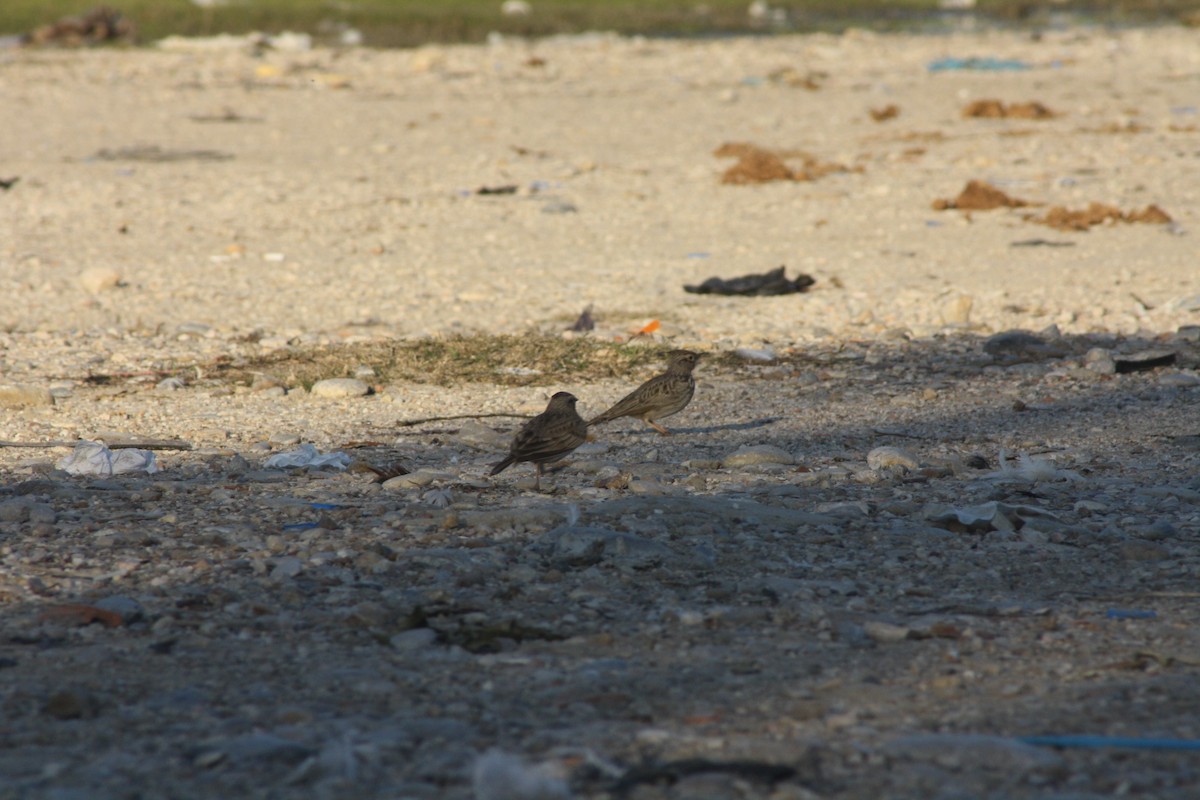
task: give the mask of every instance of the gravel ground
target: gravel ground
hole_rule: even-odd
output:
[[[302,50],[199,41],[148,51],[0,51],[0,179],[19,179],[0,194],[0,372],[0,798],[946,798],[1196,797],[1200,660],[1198,635],[1200,303],[1196,266],[1200,53],[1193,30],[927,36],[844,35],[694,42],[630,41],[607,36],[386,52]],[[705,349],[696,398],[662,437],[633,420],[609,424],[534,492],[528,464],[489,478],[519,419],[468,415],[535,414],[558,388],[578,394],[585,417],[598,412],[654,371],[583,381],[571,372],[448,386],[389,381],[363,368],[356,384],[306,385],[286,368],[312,352],[449,334],[560,333],[590,304],[599,340],[627,339],[656,320],[634,345]],[[58,466],[79,438],[152,447],[159,472],[73,476]],[[781,264],[817,279],[811,291],[776,298],[685,294],[708,277],[764,272]],[[721,182],[733,159],[713,155],[725,143],[750,143],[781,157],[793,177],[807,163],[814,178],[736,185]],[[1055,205],[1082,211],[1092,202],[1132,215],[1154,205],[1168,217],[1067,230],[1038,223]],[[267,459],[305,445],[406,474],[273,466]],[[986,181],[1028,206],[934,210],[972,180]],[[1052,116],[965,117],[963,108],[982,99],[1043,104]],[[252,383],[225,378],[220,365],[282,359]],[[1158,740],[1160,750],[1113,738],[1047,746],[1028,737],[1071,735]]]

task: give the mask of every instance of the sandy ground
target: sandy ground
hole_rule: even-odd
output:
[[[7,386],[0,441],[61,442],[105,432],[187,440],[196,450],[159,453],[163,473],[95,481],[49,470],[68,450],[0,449],[0,549],[8,614],[1,652],[8,796],[558,797],[563,786],[487,795],[500,779],[471,777],[475,755],[496,746],[559,771],[579,796],[694,797],[1194,797],[1195,766],[1171,753],[1040,750],[1010,737],[1047,732],[1195,738],[1195,579],[1200,567],[1195,449],[1200,265],[1200,53],[1196,31],[1169,29],[913,37],[864,34],[695,42],[635,41],[606,36],[401,51],[286,51],[180,43],[162,51],[0,52],[0,179],[20,179],[0,195],[0,382]],[[606,339],[661,322],[652,342],[715,351],[770,349],[781,363],[700,370],[701,390],[670,440],[618,423],[536,495],[516,476],[487,481],[489,431],[455,425],[400,429],[399,421],[433,415],[538,411],[551,388],[570,388],[592,414],[650,373],[567,387],[389,385],[366,397],[329,398],[208,383],[201,367],[177,389],[153,388],[164,370],[315,345],[474,332],[559,332],[590,304]],[[340,473],[265,470],[264,456],[303,440],[328,449],[370,439],[431,478],[389,489]],[[727,185],[717,147],[735,141],[847,168],[811,180]],[[779,298],[725,298],[684,293],[683,285],[780,266],[815,277],[813,291]],[[1035,221],[1055,205],[1081,211],[1092,202],[1133,213],[1155,205],[1171,219],[1060,230]],[[933,210],[975,179],[1031,205],[982,211]],[[963,108],[981,99],[1044,104],[1049,118],[964,118]],[[1113,374],[1121,355],[1154,347],[1176,355],[1166,370]],[[943,58],[1011,60],[1022,69],[929,69]],[[882,444],[906,447],[914,463],[882,468],[866,454]],[[1017,327],[1041,334],[1032,346],[982,346],[994,334]],[[125,615],[109,630],[77,610],[105,600]],[[991,503],[990,521],[947,522],[948,509]],[[1050,458],[1003,473],[1000,450]],[[765,445],[784,452],[736,462],[736,448]],[[315,501],[335,509],[301,533]]]

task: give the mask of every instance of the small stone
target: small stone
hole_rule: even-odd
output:
[[[1163,546],[1146,540],[1126,540],[1119,543],[1117,550],[1120,556],[1128,561],[1154,561],[1168,559],[1171,553]]]
[[[303,562],[299,558],[291,556],[286,556],[275,559],[273,567],[270,574],[271,578],[276,580],[293,578],[300,574],[303,569]]]
[[[94,267],[86,270],[79,275],[79,282],[83,289],[91,294],[96,294],[121,286],[122,277],[120,273],[114,269],[101,267]]]
[[[412,652],[424,650],[435,644],[438,633],[432,628],[425,627],[412,629],[393,635],[389,640],[392,649],[398,652]]]
[[[87,719],[96,717],[99,712],[99,703],[93,695],[81,689],[64,689],[56,692],[49,697],[43,710],[47,715],[60,720]]]
[[[468,420],[461,425],[457,434],[453,437],[456,441],[469,447],[490,452],[503,452],[507,450],[512,440],[512,435],[498,432],[476,420]]]
[[[756,348],[743,347],[737,348],[734,352],[738,357],[748,361],[763,362],[765,363],[775,361],[778,356],[772,347]]]
[[[648,496],[656,496],[666,494],[666,489],[663,485],[652,479],[646,478],[631,478],[628,482],[626,489],[632,494]]]
[[[139,620],[144,616],[144,610],[141,604],[135,599],[125,596],[110,596],[99,600],[93,603],[95,607],[118,614],[121,618],[122,623],[126,625]]]
[[[948,325],[964,325],[969,324],[974,301],[973,296],[966,294],[958,294],[943,305],[941,314],[943,322]]]
[[[910,635],[910,629],[905,626],[879,621],[872,620],[864,623],[862,627],[867,636],[872,640],[883,643],[894,643],[908,639]]]
[[[436,481],[453,481],[457,478],[455,474],[443,471],[428,469],[421,469],[410,473],[391,478],[381,484],[384,489],[391,491],[415,488],[420,488],[428,486]]]
[[[1116,364],[1109,350],[1102,348],[1091,348],[1084,357],[1084,365],[1090,370],[1099,374],[1114,374],[1116,371]]]
[[[44,406],[52,406],[55,399],[48,388],[11,384],[0,384],[0,408],[14,408]]]
[[[792,465],[796,461],[790,452],[773,445],[742,446],[731,454],[725,457],[721,465],[726,468],[734,468],[764,464],[777,464]]]
[[[363,381],[355,378],[333,378],[321,380],[313,384],[311,393],[314,397],[333,398],[358,397],[367,395],[370,391],[369,385]]]
[[[31,505],[28,500],[9,499],[0,503],[0,522],[24,522],[29,518]]]
[[[1051,750],[1024,743],[1009,737],[961,733],[931,733],[903,736],[886,743],[881,748],[884,753],[894,758],[931,762],[945,767],[968,772],[993,771],[1015,776],[1037,774],[1052,777],[1060,776],[1066,769],[1063,758]]]
[[[569,202],[558,200],[552,200],[543,205],[541,212],[548,214],[560,214],[577,213],[578,209],[575,205]]]
[[[1174,388],[1190,388],[1200,386],[1200,376],[1190,373],[1169,373],[1163,375],[1159,380],[1161,385]]]
[[[1038,336],[1027,331],[1011,330],[995,334],[984,341],[983,348],[985,352],[991,355],[1008,359],[1038,359],[1063,355],[1066,349],[1059,343],[1048,343]]]
[[[915,456],[902,448],[891,446],[883,446],[872,449],[867,456],[867,463],[869,468],[875,470],[892,469],[915,470],[919,467],[919,463]]]
[[[1159,541],[1167,539],[1172,539],[1178,537],[1178,531],[1172,523],[1167,520],[1162,519],[1133,531],[1133,534],[1146,541]]]

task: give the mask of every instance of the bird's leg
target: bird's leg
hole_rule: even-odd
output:
[[[543,466],[540,462],[535,465],[535,491],[540,492],[540,478],[543,472]]]
[[[671,431],[666,428],[655,421],[654,420],[646,419],[646,423],[656,430],[662,435],[670,435]]]

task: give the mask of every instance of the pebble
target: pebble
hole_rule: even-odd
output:
[[[415,488],[420,488],[428,486],[436,481],[453,481],[458,477],[453,473],[431,469],[420,469],[410,473],[389,479],[382,484],[383,488],[390,491]]]
[[[111,596],[100,599],[92,604],[96,607],[120,615],[122,623],[126,625],[141,620],[144,616],[144,610],[141,604],[135,599],[125,596]]]
[[[0,502],[0,522],[23,522],[29,519],[32,504],[26,499],[13,499]]]
[[[1010,330],[992,335],[985,340],[983,346],[984,352],[994,356],[1009,358],[1038,359],[1061,356],[1067,351],[1061,344],[1044,341],[1041,337],[1027,331],[1017,330]]]
[[[538,542],[539,549],[549,550],[552,561],[561,568],[581,568],[607,561],[619,567],[634,569],[643,569],[659,565],[674,558],[674,551],[661,543],[630,534],[613,531],[608,529],[583,526],[563,526],[546,533]]]
[[[773,348],[768,347],[760,348],[740,347],[735,350],[735,355],[747,361],[764,362],[771,362],[777,359],[777,354]]]
[[[578,209],[575,205],[569,202],[558,200],[551,200],[543,205],[541,211],[546,214],[562,214],[577,213]]]
[[[791,465],[795,463],[794,455],[776,445],[754,445],[740,447],[723,459],[722,466],[726,468],[736,468],[754,465],[769,464],[776,464]]]
[[[53,693],[47,700],[43,710],[47,715],[59,720],[69,720],[90,719],[96,717],[100,712],[100,704],[97,698],[91,693],[82,689],[73,688],[60,690]]]
[[[919,463],[916,457],[906,450],[893,446],[882,446],[872,449],[867,455],[867,463],[869,468],[873,470],[899,469],[912,471],[919,468]]]
[[[880,749],[889,757],[931,762],[950,769],[970,771],[997,771],[1013,776],[1021,776],[1033,773],[1049,777],[1057,776],[1066,769],[1062,757],[1050,750],[1021,742],[1013,738],[980,734],[930,733],[903,736],[885,743]]]
[[[969,324],[974,301],[973,296],[966,294],[960,294],[953,297],[943,305],[941,315],[944,323],[950,325],[964,325]]]
[[[457,433],[453,435],[454,441],[473,448],[489,452],[506,452],[512,440],[512,433],[500,433],[477,420],[467,420],[460,427]]]
[[[15,408],[45,406],[52,406],[54,402],[54,397],[48,388],[42,387],[12,384],[0,384],[0,408]]]
[[[1128,561],[1156,561],[1170,558],[1170,552],[1163,546],[1150,541],[1140,540],[1126,540],[1120,542],[1117,547],[1117,551],[1122,558]]]
[[[1158,379],[1161,385],[1173,388],[1192,388],[1200,385],[1200,375],[1178,372],[1180,373],[1168,373],[1163,375]]]
[[[370,391],[369,385],[363,381],[356,378],[331,378],[318,381],[311,387],[311,393],[314,397],[331,398],[359,397],[367,395]]]
[[[883,643],[893,643],[906,640],[910,637],[910,629],[905,626],[873,620],[863,623],[862,628],[866,635],[872,640]]]
[[[273,565],[270,574],[271,578],[277,580],[294,578],[303,571],[304,567],[303,563],[300,558],[292,556],[283,556],[273,560]]]
[[[1084,364],[1089,370],[1098,374],[1112,375],[1116,373],[1116,363],[1110,351],[1103,348],[1092,348],[1086,354],[1084,358]]]
[[[438,634],[433,628],[424,627],[411,629],[391,636],[388,641],[393,650],[397,652],[415,652],[425,650],[435,644]]]
[[[97,294],[120,286],[122,281],[122,274],[115,269],[100,267],[93,267],[83,271],[79,276],[79,283],[84,290],[91,294]]]

